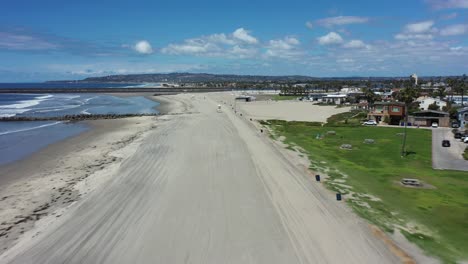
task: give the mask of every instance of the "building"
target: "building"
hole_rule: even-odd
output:
[[[457,112],[457,116],[459,123],[460,127],[465,128],[468,123],[468,107],[466,107],[459,109]]]
[[[430,127],[433,123],[437,123],[439,127],[449,127],[450,125],[450,117],[448,112],[437,111],[431,110],[423,110],[425,111],[421,111],[413,113],[412,115],[408,117],[408,123],[419,126]]]
[[[425,110],[429,110],[429,105],[436,103],[436,104],[439,108],[439,110],[440,110],[448,104],[446,102],[439,99],[440,98],[434,98],[425,96],[423,97],[419,97],[419,98],[415,100],[420,103],[420,108],[422,111]]]
[[[462,105],[462,96],[460,95],[455,95],[451,96],[448,96],[447,99],[449,99],[457,105]],[[463,106],[468,106],[468,95],[464,95],[466,96],[463,96]]]
[[[401,120],[404,118],[405,108],[405,104],[401,102],[376,102],[370,109],[368,115],[368,119],[372,120],[376,120],[377,122],[381,122],[388,118],[388,123],[392,125],[399,125]]]
[[[347,95],[345,94],[329,94],[322,97],[322,102],[329,104],[334,104],[339,105],[337,104],[342,104],[346,101]]]
[[[235,98],[235,100],[236,100],[248,102],[255,101],[256,98],[254,96],[250,96],[242,95]]]

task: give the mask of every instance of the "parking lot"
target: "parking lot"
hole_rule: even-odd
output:
[[[462,154],[468,145],[460,141],[460,139],[455,139],[451,128],[433,128],[432,139],[432,161],[434,169],[457,170],[468,171],[468,160],[463,160]],[[452,145],[449,147],[442,147],[442,140],[449,140]]]

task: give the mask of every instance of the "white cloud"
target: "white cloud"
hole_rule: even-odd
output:
[[[270,40],[269,42],[269,46],[270,48],[279,49],[289,50],[293,48],[295,47],[293,46],[300,44],[299,40],[293,37],[286,37],[285,39],[275,40]]]
[[[467,34],[468,32],[468,24],[454,24],[456,25],[451,25],[441,29],[440,31],[440,35],[445,36],[453,36]]]
[[[256,38],[249,34],[249,31],[248,31],[243,28],[237,28],[232,34],[234,38],[240,40],[249,44],[255,44],[259,41]]]
[[[408,24],[406,25],[404,29],[406,33],[413,33],[417,34],[429,32],[432,30],[432,26],[434,25],[434,21],[430,20],[428,21],[424,21],[416,23]]]
[[[318,40],[319,44],[324,45],[326,45],[339,44],[343,42],[343,40],[341,36],[335,32],[330,32],[328,34],[318,38]]]
[[[270,40],[266,47],[267,49],[265,53],[265,57],[275,57],[289,59],[297,59],[305,53],[299,48],[300,42],[297,38],[291,37],[285,37],[284,39]]]
[[[247,58],[255,56],[257,53],[257,49],[253,48],[244,48],[237,45],[230,50],[229,49],[229,54],[233,55],[233,57],[242,58]]]
[[[218,43],[226,44],[231,45],[235,45],[236,43],[236,41],[231,38],[230,38],[223,33],[219,34],[213,34],[206,37],[207,40]]]
[[[433,27],[434,23],[434,21],[430,20],[426,21],[423,21],[415,23],[408,24],[404,26],[403,32],[395,35],[395,39],[402,40],[408,40],[412,39],[427,40],[431,39],[435,36],[432,35],[438,32],[438,30],[437,29]]]
[[[353,49],[371,48],[370,47],[370,45],[365,44],[363,41],[359,40],[351,40],[343,45],[343,47]]]
[[[464,8],[468,8],[468,0],[426,0],[431,6],[432,8],[437,9],[445,9]]]
[[[395,39],[402,40],[409,40],[413,39],[422,40],[429,40],[433,38],[433,35],[431,34],[407,34],[402,33],[395,35]]]
[[[28,50],[32,51],[51,50],[55,50],[60,48],[60,45],[41,38],[40,36],[26,35],[28,34],[9,32],[0,32],[0,49],[15,50]]]
[[[462,46],[459,46],[455,47],[451,47],[450,50],[453,51],[458,51],[463,49],[463,47]]]
[[[339,63],[353,63],[354,61],[354,59],[344,58],[342,59],[337,59],[336,62]]]
[[[305,24],[306,27],[310,29],[313,29],[314,27],[313,23],[309,21],[308,20]]]
[[[358,24],[367,23],[370,19],[366,17],[352,16],[338,16],[336,17],[331,17],[318,20],[315,22],[319,25],[327,27],[338,26],[350,24]]]
[[[153,53],[153,49],[151,45],[148,41],[144,40],[137,42],[134,47],[134,50],[141,54],[149,54]]]
[[[208,55],[216,53],[220,51],[220,48],[216,45],[212,43],[206,41],[202,39],[189,39],[184,41],[184,43],[180,44],[171,44],[161,50],[162,53],[166,54],[179,55],[184,54],[201,55],[203,54]]]
[[[240,27],[231,34],[226,34],[222,33],[209,35],[185,40],[181,43],[176,43],[170,44],[162,49],[161,52],[165,54],[178,55],[183,55],[181,54],[189,55],[215,57],[236,58],[243,58],[252,57],[256,55],[258,51],[257,48],[253,48],[252,45],[257,44],[258,40],[250,35],[248,31]]]

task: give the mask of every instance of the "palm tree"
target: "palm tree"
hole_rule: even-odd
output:
[[[462,107],[464,107],[464,94],[466,83],[466,74],[463,74],[462,78],[459,81],[459,88],[458,86],[460,93],[461,91],[461,99]]]
[[[453,93],[455,89],[455,80],[450,78],[448,78],[447,80],[446,78],[446,83],[449,85],[450,89],[450,101],[452,104],[453,100]]]
[[[400,90],[400,91],[397,95],[397,99],[405,104],[405,112],[404,116],[405,120],[403,140],[401,152],[402,157],[406,156],[406,145],[407,133],[408,113],[408,109],[412,102],[419,96],[420,90],[415,84],[410,81],[405,81],[404,84],[404,89]]]

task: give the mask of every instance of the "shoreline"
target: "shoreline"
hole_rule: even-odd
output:
[[[15,120],[15,117],[7,118],[0,118],[0,122],[20,122],[53,121],[60,121],[70,125],[79,124],[85,126],[85,130],[77,134],[73,134],[62,139],[58,139],[29,153],[20,159],[5,163],[6,164],[0,164],[0,189],[5,183],[5,181],[12,180],[9,178],[19,178],[12,175],[19,175],[16,172],[20,166],[16,165],[30,158],[33,160],[38,160],[34,157],[36,153],[40,153],[50,146],[62,143],[67,144],[68,141],[85,133],[91,132],[88,130],[93,130],[98,127],[94,121],[113,119],[125,119],[146,116],[158,116],[166,114],[170,111],[170,105],[171,101],[167,99],[163,99],[161,103],[152,93],[133,93],[111,94],[101,93],[104,95],[110,95],[118,97],[134,97],[141,96],[159,104],[152,108],[159,112],[155,114],[126,114],[122,115],[108,114],[100,115],[102,114],[88,115],[90,116],[77,114],[68,116],[69,117],[62,116],[47,118],[20,117]]]
[[[97,188],[107,177],[111,177],[122,161],[134,151],[144,137],[158,125],[165,117],[160,114],[156,116],[139,116],[114,119],[86,120],[76,122],[87,127],[85,131],[47,145],[18,160],[0,166],[0,227],[0,255],[19,241],[23,234],[36,228],[35,223],[43,218],[58,217],[62,214],[56,212],[65,210],[83,195]],[[126,96],[143,96],[160,104],[155,107],[160,113],[171,111],[171,101],[166,97],[163,103],[149,95],[134,94]]]
[[[107,177],[113,174],[105,171],[120,167],[120,163],[135,146],[144,135],[156,127],[158,117],[135,117],[125,119],[84,121],[90,129],[78,135],[51,144],[23,159],[0,167],[0,208],[4,208],[0,212],[0,254],[15,244],[22,234],[34,228],[35,222],[46,216],[54,215],[55,211],[65,208],[79,199],[81,195],[100,186],[96,183],[86,187],[84,193],[78,190],[77,186],[88,180],[96,181],[95,177]]]

